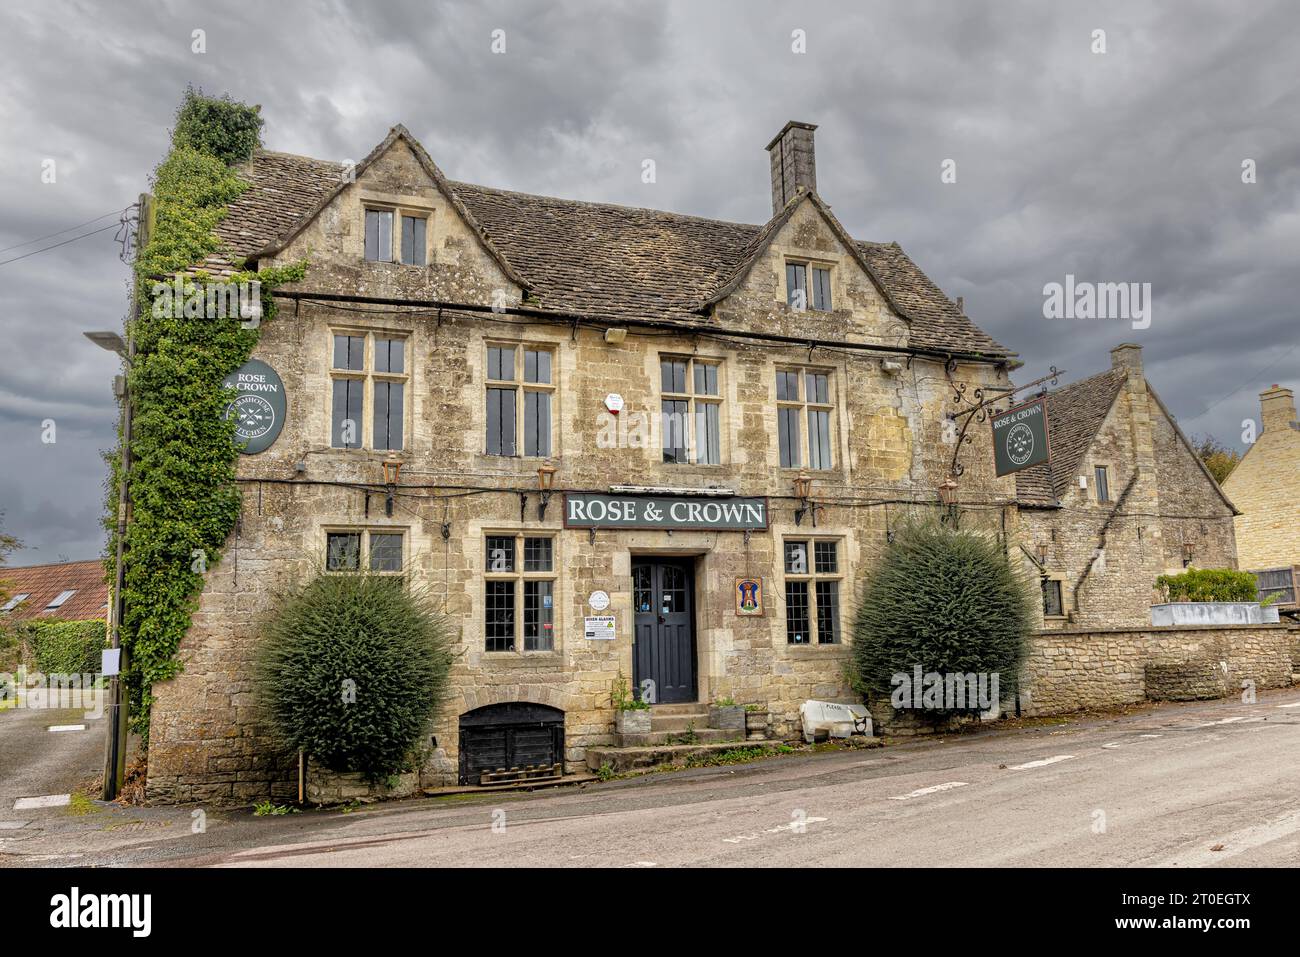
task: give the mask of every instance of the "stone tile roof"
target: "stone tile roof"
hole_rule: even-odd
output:
[[[105,582],[103,563],[97,560],[18,567],[0,567],[0,579],[8,596],[0,605],[8,604],[9,599],[25,593],[30,596],[10,612],[0,612],[0,619],[20,621],[34,619],[73,620],[107,619],[108,588]],[[75,591],[58,609],[45,611],[50,602],[63,591]]]
[[[1080,463],[1098,432],[1127,379],[1125,372],[1112,369],[1068,385],[1048,393],[1047,408],[1052,458],[1050,465],[1044,463],[1016,473],[1017,498],[1026,504],[1054,505],[1058,503],[1073,481]]]
[[[652,210],[539,196],[443,180],[438,179],[525,285],[543,310],[614,319],[643,319],[717,328],[703,308],[771,236],[773,229]],[[285,153],[259,151],[239,171],[251,187],[231,205],[229,214],[216,229],[227,255],[209,258],[201,267],[215,273],[231,270],[230,262],[278,249],[339,191],[343,165]],[[1015,355],[972,324],[895,244],[856,242],[858,253],[887,296],[910,321],[913,347],[1002,358]],[[377,156],[395,136],[410,136],[399,126],[367,159]]]

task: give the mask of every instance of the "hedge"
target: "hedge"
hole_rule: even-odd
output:
[[[99,674],[101,670],[101,652],[107,645],[107,630],[104,620],[55,621],[27,621],[21,627],[37,668],[45,674]]]
[[[1251,572],[1226,569],[1193,569],[1177,575],[1162,575],[1157,578],[1157,587],[1163,590],[1169,602],[1258,602],[1257,580]]]

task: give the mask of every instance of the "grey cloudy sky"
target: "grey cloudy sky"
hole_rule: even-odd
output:
[[[1257,393],[1273,381],[1299,388],[1300,76],[1295,57],[1300,8],[1288,3],[843,2],[466,2],[87,3],[70,0],[6,0],[0,35],[0,248],[60,230],[132,203],[166,149],[171,118],[187,83],[263,105],[267,147],[333,159],[361,158],[399,121],[411,130],[450,177],[523,191],[659,208],[758,224],[770,214],[765,145],[788,118],[817,122],[818,189],[855,237],[897,241],[978,323],[1025,358],[1024,382],[1056,364],[1074,379],[1106,367],[1108,348],[1123,340],[1143,343],[1149,377],[1187,430],[1240,446],[1242,420],[1257,415]],[[0,368],[0,501],[5,527],[27,543],[16,564],[94,557],[102,548],[103,451],[114,442],[113,357],[82,339],[81,330],[118,327],[125,308],[127,274],[110,231],[0,267],[6,349]],[[1069,274],[1095,282],[1151,282],[1154,299],[1150,329],[1104,320],[1044,320],[1042,287]],[[0,252],[1,261],[112,222],[110,218],[48,241]],[[1257,161],[1258,183],[1242,184],[1242,160]],[[956,160],[957,183],[940,183],[940,163]],[[1106,30],[1106,54],[1090,52],[1094,29]],[[645,158],[656,160],[657,183],[640,181]],[[794,29],[806,30],[806,54],[791,52]],[[58,425],[54,444],[40,441],[46,418]],[[192,52],[195,29],[206,30],[206,53]],[[56,183],[41,182],[46,159],[55,160]],[[506,53],[490,50],[496,29],[505,31]]]

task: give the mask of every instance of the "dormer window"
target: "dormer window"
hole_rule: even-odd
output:
[[[786,262],[787,304],[796,311],[803,311],[809,308],[818,311],[832,311],[831,284],[831,269],[827,267],[798,262]]]

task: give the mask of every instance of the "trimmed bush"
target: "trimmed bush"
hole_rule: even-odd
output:
[[[361,772],[374,779],[410,768],[412,755],[445,697],[451,660],[449,626],[424,595],[413,592],[393,577],[364,574],[320,574],[284,597],[263,632],[255,669],[255,695],[271,727],[288,748],[301,749],[313,760],[336,772]]]
[[[998,675],[1000,695],[1016,691],[1025,651],[1026,638],[1033,624],[1034,591],[1032,584],[1013,569],[996,541],[983,535],[952,530],[935,523],[913,523],[900,529],[864,585],[855,618],[852,654],[858,689],[889,697],[896,673],[911,676],[918,665],[923,673]],[[953,712],[936,710],[929,714],[939,719]]]
[[[1169,602],[1254,602],[1259,600],[1256,578],[1251,572],[1226,569],[1198,569],[1192,568],[1178,575],[1162,575],[1157,578],[1157,587],[1163,590]]]
[[[104,620],[88,620],[72,621],[51,620],[47,621],[29,621],[20,626],[30,649],[36,668],[46,674],[99,674],[102,666],[101,652],[107,645],[107,629]]]

